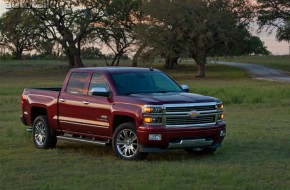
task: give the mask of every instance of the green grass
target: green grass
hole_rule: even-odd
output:
[[[20,103],[20,97],[24,87],[38,87],[61,86],[67,71],[66,63],[58,61],[24,61],[18,62],[13,61],[9,62],[0,62],[0,189],[119,189],[142,189],[147,190],[154,189],[239,189],[243,190],[250,189],[258,190],[271,189],[289,189],[290,183],[290,126],[290,84],[255,80],[250,79],[244,71],[234,68],[212,64],[207,66],[207,79],[194,79],[196,71],[192,62],[184,62],[180,64],[178,70],[164,70],[181,84],[189,84],[192,92],[219,97],[225,104],[225,119],[227,123],[227,134],[223,146],[212,156],[190,156],[184,151],[180,150],[163,153],[151,153],[145,161],[128,162],[119,160],[114,156],[110,147],[99,147],[94,145],[62,141],[58,142],[56,149],[48,150],[39,150],[34,147],[31,134],[26,132],[26,127],[21,124],[19,117],[21,112]],[[152,64],[145,64],[141,66],[152,66],[162,69],[162,65],[157,63]],[[91,61],[86,65],[104,64]]]
[[[222,58],[220,60],[228,61],[232,61],[246,63],[252,63],[270,67],[286,71],[286,72],[290,73],[290,55],[286,55],[284,56],[245,56]]]

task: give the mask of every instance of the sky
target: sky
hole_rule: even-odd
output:
[[[290,44],[287,42],[278,42],[275,38],[275,33],[271,34],[269,34],[265,31],[262,32],[258,34],[254,31],[252,31],[253,35],[259,36],[261,40],[262,40],[269,51],[273,53],[271,54],[277,55],[281,55],[290,54]],[[6,8],[8,7],[6,3],[2,0],[0,0],[0,15],[2,15],[7,10]]]

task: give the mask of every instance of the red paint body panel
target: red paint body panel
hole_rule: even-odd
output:
[[[31,126],[36,113],[47,114],[50,126],[52,130],[58,133],[66,133],[83,135],[100,139],[111,139],[116,128],[115,123],[117,117],[125,117],[130,119],[135,122],[138,139],[140,144],[146,147],[163,148],[168,147],[168,143],[173,140],[183,139],[206,138],[210,138],[214,140],[214,144],[220,143],[225,137],[220,135],[221,130],[225,130],[226,126],[224,122],[216,122],[215,125],[199,127],[182,128],[178,127],[148,126],[143,123],[143,106],[146,104],[153,105],[195,103],[211,102],[216,101],[214,98],[193,94],[185,93],[162,95],[140,95],[124,96],[118,95],[116,87],[112,80],[111,73],[116,73],[129,72],[124,68],[117,69],[97,68],[85,68],[81,69],[74,69],[70,70],[63,84],[63,88],[47,89],[24,89],[23,96],[23,123]],[[111,90],[111,94],[110,98],[88,95],[88,90],[93,73],[100,73],[105,77]],[[66,91],[68,82],[72,72],[83,72],[88,73],[85,83],[83,93],[79,94],[73,94]],[[158,141],[153,141],[148,139],[148,134],[162,134],[162,140]],[[143,72],[145,69],[136,69],[132,72]]]

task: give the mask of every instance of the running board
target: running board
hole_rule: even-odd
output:
[[[103,146],[107,146],[105,145],[109,144],[109,141],[104,141],[90,140],[77,137],[60,136],[59,136],[57,136],[58,139],[65,140],[80,142],[90,143],[99,145]]]
[[[30,127],[25,130],[28,132],[32,132],[33,131],[32,127]]]

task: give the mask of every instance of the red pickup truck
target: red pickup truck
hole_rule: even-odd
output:
[[[25,88],[22,97],[22,112],[21,119],[24,124],[28,126],[27,130],[33,132],[33,140],[36,147],[44,149],[55,147],[58,139],[86,142],[102,145],[112,145],[113,150],[119,158],[126,160],[144,159],[149,152],[157,152],[172,149],[183,149],[193,153],[213,153],[221,145],[226,133],[226,125],[223,119],[223,104],[219,99],[211,97],[190,93],[187,85],[179,85],[166,74],[156,69],[151,68],[103,67],[71,69],[68,73],[62,88]]]

